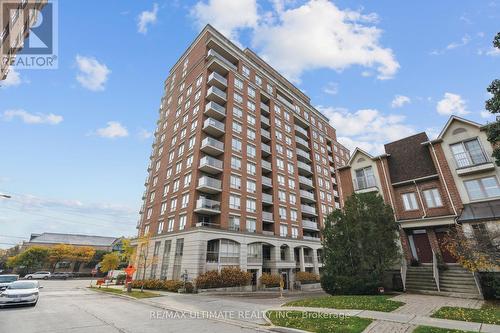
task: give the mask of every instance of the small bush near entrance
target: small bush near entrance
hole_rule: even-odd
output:
[[[306,284],[317,283],[320,281],[320,276],[314,273],[308,272],[297,272],[295,276],[295,280],[301,282],[302,284]]]
[[[260,283],[266,286],[267,287],[278,287],[280,284],[280,280],[281,278],[279,274],[277,274],[263,273],[261,277],[260,278]]]
[[[198,276],[195,281],[196,287],[199,289],[223,288],[230,287],[234,287],[250,285],[252,276],[250,272],[243,271],[236,267],[224,267],[220,272],[216,271],[209,271]]]
[[[131,283],[133,288],[140,289],[144,285],[144,289],[157,290],[161,290],[173,292],[176,292],[184,287],[184,282],[177,280],[168,280],[150,279],[145,280],[133,280]],[[188,282],[186,284],[186,292],[190,293],[194,290],[192,283]]]

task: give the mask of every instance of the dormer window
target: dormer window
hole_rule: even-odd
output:
[[[356,176],[355,183],[355,189],[358,190],[366,189],[372,187],[376,187],[376,183],[375,178],[372,167],[370,166],[355,171]]]

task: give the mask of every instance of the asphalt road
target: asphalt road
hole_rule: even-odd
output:
[[[40,281],[43,288],[40,293],[39,303],[34,307],[12,307],[0,309],[0,333],[40,333],[44,332],[99,333],[106,333],[119,332],[123,333],[170,332],[215,332],[219,333],[232,332],[248,332],[265,331],[265,329],[246,327],[218,319],[208,319],[202,315],[198,318],[183,315],[177,312],[166,311],[155,305],[101,293],[85,290],[90,281],[80,280],[69,280],[67,281]],[[170,296],[163,296],[155,299],[159,304],[161,300]]]

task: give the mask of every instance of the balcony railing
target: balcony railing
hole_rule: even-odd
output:
[[[306,214],[316,215],[316,211],[315,207],[313,207],[306,205],[301,205],[302,213],[308,213]]]
[[[204,157],[200,159],[200,168],[206,166],[218,169],[222,169],[223,167],[223,163],[222,161],[212,157],[208,156],[204,156]]]
[[[300,193],[301,197],[312,200],[316,199],[314,197],[314,194],[310,192],[304,190],[300,190]]]
[[[271,150],[270,146],[264,143],[261,143],[261,147],[262,151],[268,155],[271,154]]]
[[[196,208],[199,209],[207,209],[211,210],[220,211],[220,202],[218,201],[208,199],[204,198],[201,198],[196,201]]]
[[[216,72],[212,72],[208,77],[208,80],[209,84],[219,84],[220,86],[227,87],[227,79],[223,76]]]
[[[272,164],[269,162],[265,160],[262,160],[261,162],[262,168],[267,170],[270,171],[272,170]]]
[[[198,187],[208,187],[213,188],[219,190],[221,190],[221,181],[217,179],[206,176],[201,176],[203,177],[199,178],[198,185]]]
[[[206,94],[207,99],[225,103],[227,100],[227,94],[218,88],[214,86],[211,86],[207,91],[207,96]]]
[[[268,177],[262,176],[262,184],[266,186],[272,187],[272,179]]]
[[[204,121],[204,125],[203,129],[207,130],[211,128],[215,129],[216,131],[224,133],[225,129],[225,127],[224,123],[218,121],[212,118],[208,118]]]
[[[308,185],[309,187],[313,187],[313,181],[310,179],[303,176],[299,176],[299,182],[305,185]]]
[[[261,264],[263,260],[262,257],[247,257],[247,263],[250,264]]]
[[[310,264],[314,263],[313,262],[313,256],[311,255],[305,255],[304,258],[304,262]]]
[[[272,205],[273,199],[272,195],[266,193],[262,193],[262,201],[267,203],[271,203]]]
[[[232,70],[237,71],[237,69],[236,65],[235,65],[218,53],[215,50],[211,49],[210,49],[207,54],[207,56],[208,58],[213,57],[218,59],[222,61],[225,65],[229,66]]]
[[[221,153],[224,151],[224,146],[223,142],[220,141],[210,137],[206,137],[202,142],[201,148],[203,151],[207,151],[209,153],[215,154],[216,152]]]
[[[307,141],[301,138],[296,136],[295,139],[296,139],[296,143],[299,145],[304,146],[302,147],[307,147],[307,149],[309,149],[309,145]]]
[[[266,112],[269,113],[270,111],[269,106],[265,105],[267,104],[261,103],[260,106],[261,110]]]
[[[266,221],[273,221],[273,214],[271,212],[267,212],[263,211],[262,214],[262,219]]]
[[[310,158],[310,154],[306,152],[301,149],[297,148],[296,151],[297,155],[309,161],[311,160]]]
[[[261,115],[261,122],[268,126],[270,126],[270,119],[266,117]]]
[[[216,103],[211,101],[212,102],[207,103],[205,109],[205,114],[211,117],[219,119],[223,119],[226,115],[226,111],[224,107]]]
[[[307,130],[297,125],[294,126],[296,131],[306,137],[308,137],[308,133]]]
[[[309,229],[318,230],[318,226],[316,222],[310,220],[304,219],[303,218],[302,223],[303,228]]]
[[[490,161],[480,148],[475,150],[471,150],[463,153],[458,153],[454,154],[454,156],[458,169],[463,168],[475,166],[490,162]]]
[[[376,187],[376,180],[374,176],[373,175],[369,175],[369,176],[362,177],[358,177],[354,179],[354,189],[357,190],[361,190]]]
[[[303,236],[303,239],[305,240],[318,241],[318,243],[321,239],[319,237],[307,236]]]
[[[300,161],[298,161],[297,164],[298,168],[303,170],[309,173],[312,173],[312,171],[311,167],[307,164],[304,163]]]
[[[270,132],[264,129],[261,129],[261,136],[269,140],[271,139],[271,137]]]

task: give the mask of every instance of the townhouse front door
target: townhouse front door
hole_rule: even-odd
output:
[[[417,231],[414,231],[413,235],[413,239],[418,257],[419,262],[422,263],[432,263],[432,251],[430,243],[428,237],[427,233],[425,231],[421,232]]]

